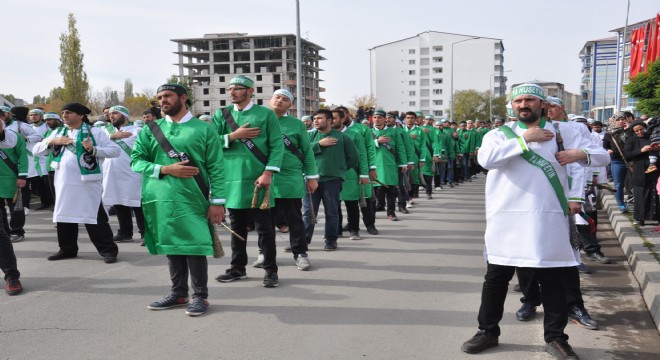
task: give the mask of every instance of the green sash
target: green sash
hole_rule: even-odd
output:
[[[550,162],[531,150],[526,150],[521,155],[523,159],[524,159],[532,165],[542,170],[553,188],[562,208],[564,215],[568,215],[568,204],[563,187],[560,182],[555,169]],[[503,132],[508,139],[515,139],[519,137],[515,133],[509,126],[500,126],[498,129]]]
[[[96,143],[91,131],[91,127],[87,124],[83,123],[80,128],[77,138],[75,142],[64,147],[56,148],[51,165],[52,168],[57,169],[59,168],[59,162],[60,162],[65,149],[73,153],[76,157],[78,166],[79,166],[82,181],[94,181],[102,179],[101,168],[96,157],[86,151],[81,143],[89,137],[95,147]],[[67,126],[57,129],[57,133],[60,134],[64,137],[68,135],[68,128]]]
[[[112,140],[119,145],[122,149],[129,157],[130,158],[132,153],[132,149],[122,140],[120,139],[116,139],[118,140]],[[117,132],[117,130],[114,125],[113,125],[109,122],[105,124],[105,128],[110,135],[111,135]]]

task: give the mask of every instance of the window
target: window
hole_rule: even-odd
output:
[[[416,85],[416,81],[414,80],[410,80],[409,83],[410,86],[414,86]]]
[[[263,105],[263,99],[257,99],[257,104],[259,105]]]
[[[207,100],[205,101],[203,101],[203,106],[206,107],[210,106],[210,102]]]
[[[436,84],[441,84],[443,83],[443,79],[441,78],[435,78],[434,80],[433,78],[433,83]]]
[[[415,54],[415,49],[409,49],[409,54]]]
[[[414,70],[409,70],[409,75],[415,75],[416,73],[416,71]]]
[[[433,94],[436,95],[441,95],[442,93],[442,89],[433,89]]]
[[[220,106],[226,106],[226,100],[221,100],[220,102]]]
[[[203,95],[209,95],[209,90],[208,88],[204,88],[203,91]]]
[[[443,72],[443,68],[433,68],[433,73],[441,73]]]
[[[414,101],[409,101],[409,106],[413,107],[416,106],[416,102]]]
[[[219,82],[225,82],[225,76],[220,76],[219,78]]]
[[[273,82],[276,83],[280,83],[281,81],[281,76],[278,74],[274,75],[273,76]]]
[[[256,81],[262,81],[262,75],[256,75]]]
[[[257,93],[262,93],[263,89],[262,87],[257,87],[256,90]]]
[[[438,52],[443,51],[443,46],[434,46],[433,49],[434,52]]]
[[[434,63],[443,62],[443,57],[434,57],[433,60]]]
[[[414,65],[416,61],[414,59],[410,59],[412,60],[409,60],[409,65]]]
[[[443,105],[443,100],[433,100],[433,104],[436,106]]]
[[[409,91],[409,96],[416,96],[416,92],[414,91]]]
[[[226,89],[223,87],[219,89],[219,93],[222,95],[224,95],[226,93]]]
[[[443,116],[443,111],[441,110],[438,110],[434,111],[434,116]]]

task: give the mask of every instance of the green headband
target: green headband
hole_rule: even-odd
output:
[[[544,101],[546,100],[545,92],[543,88],[535,84],[522,84],[517,86],[512,89],[511,96],[511,100],[512,100],[519,96],[524,95],[528,95],[536,97]]]
[[[233,78],[230,80],[229,85],[239,85],[243,86],[247,88],[253,88],[254,84],[254,83],[250,78],[241,75]]]
[[[126,107],[120,105],[116,105],[109,108],[110,112],[114,112],[114,111],[118,112],[123,115],[126,119],[130,118],[129,111]]]

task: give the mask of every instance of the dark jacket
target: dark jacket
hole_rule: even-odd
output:
[[[613,152],[610,156],[612,160],[617,161],[615,160],[622,161],[621,153],[614,142],[615,140],[620,148],[620,150],[625,152],[624,148],[626,144],[626,140],[635,134],[629,134],[629,130],[620,130],[613,135],[609,131],[604,135],[603,142],[603,147],[607,150],[612,150]]]
[[[651,143],[648,136],[640,137],[633,135],[628,137],[625,146],[624,152],[626,160],[632,164],[631,181],[633,186],[640,186],[651,189],[655,188],[660,173],[660,169],[648,174],[645,173],[650,164],[649,155],[653,155],[658,156],[658,152],[642,152],[641,150],[644,146],[652,144]]]

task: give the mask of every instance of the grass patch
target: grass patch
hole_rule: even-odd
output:
[[[643,241],[643,245],[649,250],[650,254],[654,257],[656,261],[660,264],[660,255],[655,249],[656,245],[648,241],[641,226],[637,225],[632,225],[635,230]],[[625,214],[624,214],[632,224],[633,218],[631,213],[627,213]]]

